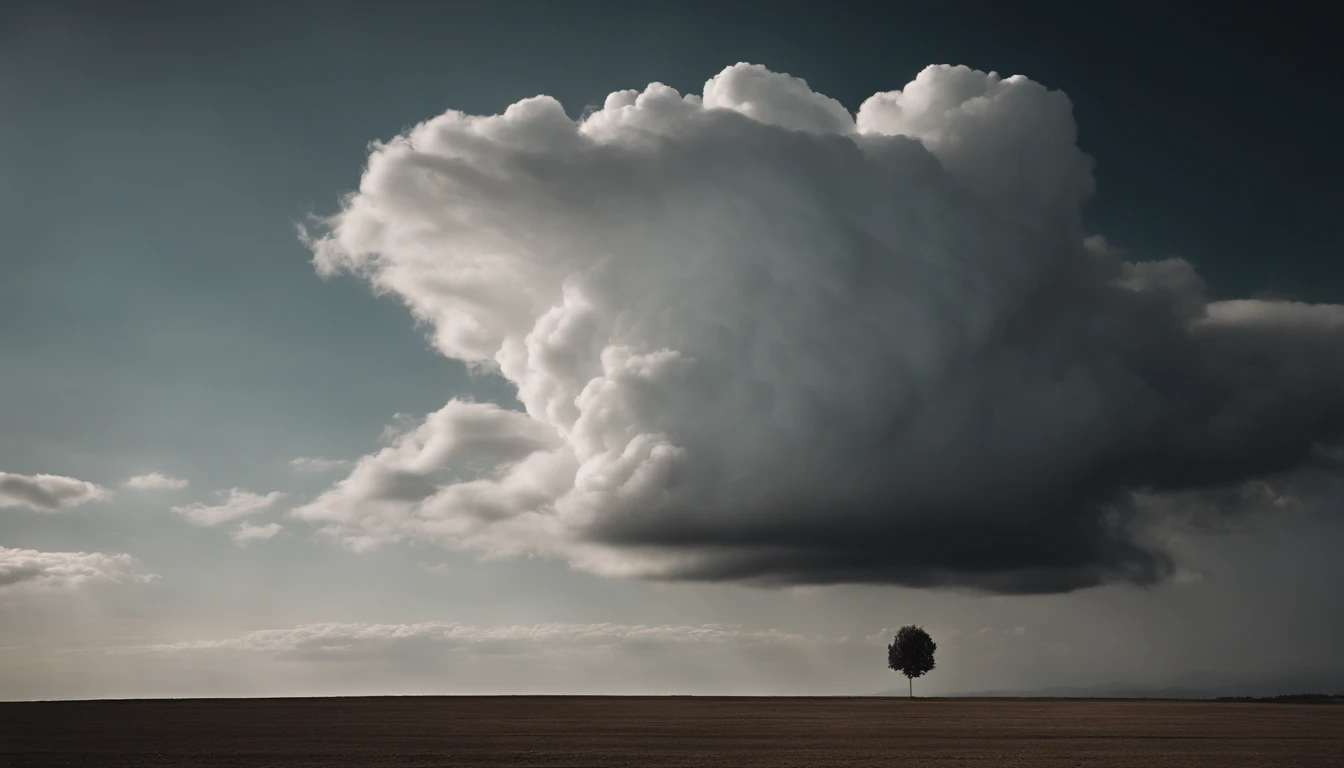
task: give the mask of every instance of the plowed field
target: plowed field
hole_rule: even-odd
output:
[[[116,768],[120,766],[373,766],[384,767],[437,766],[868,766],[930,768],[936,766],[1193,768],[1344,766],[1344,706],[1117,700],[803,698],[393,697],[379,698],[184,700],[0,703],[0,765]]]

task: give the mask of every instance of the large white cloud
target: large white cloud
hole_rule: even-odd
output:
[[[212,505],[201,502],[172,507],[172,512],[183,516],[191,524],[204,527],[214,526],[269,509],[288,494],[279,491],[262,494],[255,493],[240,488],[234,488],[216,493],[222,497],[221,503]]]
[[[550,97],[529,98],[487,118],[449,111],[374,149],[359,188],[311,242],[320,274],[350,271],[401,300],[430,329],[441,353],[502,374],[515,384],[525,413],[456,400],[358,462],[348,477],[293,513],[362,548],[409,537],[499,555],[543,553],[605,575],[781,582],[871,581],[1031,592],[1065,590],[1116,579],[1149,582],[1171,575],[1175,565],[1144,529],[1133,495],[1234,486],[1301,467],[1344,427],[1341,307],[1266,301],[1208,302],[1194,267],[1181,260],[1134,262],[1081,229],[1081,206],[1093,192],[1092,161],[1078,149],[1069,99],[1023,77],[1002,78],[962,67],[930,67],[904,89],[868,98],[855,117],[798,78],[737,64],[707,82],[703,98],[658,85],[611,94],[602,108],[575,121]]]
[[[20,507],[43,511],[54,511],[108,498],[111,493],[97,484],[68,477],[47,474],[23,475],[0,472],[0,507]]]
[[[157,579],[157,575],[145,573],[136,560],[128,554],[106,554],[94,552],[49,552],[0,546],[0,591],[22,589],[55,590],[77,588],[90,583],[145,583]]]

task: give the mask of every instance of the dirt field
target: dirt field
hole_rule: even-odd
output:
[[[958,700],[730,698],[497,698],[405,697],[371,698],[0,703],[0,766],[323,766],[903,766],[996,766],[1271,767],[1344,766],[1344,706],[1088,700]]]

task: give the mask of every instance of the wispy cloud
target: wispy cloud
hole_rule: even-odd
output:
[[[343,459],[335,459],[316,457],[299,457],[290,460],[289,464],[295,471],[307,473],[319,473],[338,470],[350,467],[353,462]]]
[[[269,509],[288,494],[276,491],[264,494],[255,493],[239,488],[216,492],[224,498],[221,504],[209,505],[201,502],[172,507],[172,511],[186,518],[191,524],[204,527],[214,526]]]
[[[88,653],[110,656],[127,669],[176,670],[185,677],[200,669],[247,670],[255,681],[252,692],[304,689],[337,694],[390,692],[487,693],[582,692],[616,694],[651,693],[780,694],[802,690],[836,693],[871,690],[874,652],[849,638],[805,635],[777,629],[756,629],[730,625],[563,623],[492,626],[433,621],[417,623],[312,623],[222,636],[89,649]]]
[[[158,472],[153,472],[146,474],[134,476],[125,481],[124,486],[134,490],[174,490],[187,488],[189,484],[188,480],[168,476]]]
[[[390,650],[401,646],[431,644],[437,647],[472,648],[493,654],[522,653],[529,649],[596,648],[629,644],[658,644],[732,646],[745,648],[765,646],[807,648],[837,641],[772,630],[754,630],[722,625],[683,626],[673,625],[570,624],[563,623],[485,627],[446,622],[426,622],[409,624],[316,623],[281,629],[256,630],[233,638],[147,645],[118,649],[126,652],[169,653],[212,651],[232,651],[313,658],[325,658],[360,655]]]

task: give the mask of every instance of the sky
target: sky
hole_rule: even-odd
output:
[[[1324,19],[1293,11],[1213,18],[1058,6],[554,3],[18,3],[0,13],[0,699],[415,693],[865,694],[905,687],[883,658],[897,626],[922,624],[938,643],[938,667],[915,686],[926,695],[1115,684],[1265,693],[1344,685],[1343,621],[1344,273],[1339,257],[1340,116]]]

